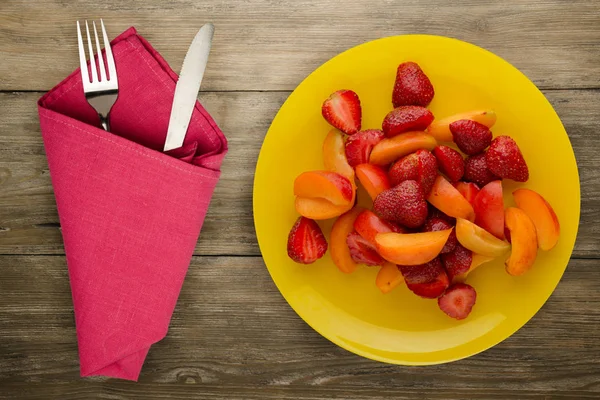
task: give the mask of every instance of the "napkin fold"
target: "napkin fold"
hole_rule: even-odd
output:
[[[227,151],[227,140],[206,110],[197,101],[183,147],[166,153],[162,152],[167,130],[177,77],[160,54],[131,27],[111,42],[119,81],[119,97],[111,112],[111,132],[102,131],[96,111],[85,100],[79,68],[38,101],[40,124],[61,225],[72,294],[79,351],[81,376],[101,375],[131,380],[137,380],[150,346],[164,338],[214,190],[220,175],[220,165]]]

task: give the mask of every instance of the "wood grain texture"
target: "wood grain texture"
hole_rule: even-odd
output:
[[[0,94],[0,124],[0,254],[64,254],[56,209],[34,105],[40,93]],[[195,253],[199,255],[260,255],[254,232],[252,213],[252,193],[254,169],[262,141],[271,121],[288,94],[280,92],[218,92],[201,94],[202,101],[226,134],[230,143],[230,150],[224,162],[222,178],[217,187]],[[600,257],[600,169],[600,154],[597,150],[600,146],[600,115],[592,105],[600,105],[600,90],[549,90],[544,92],[561,118],[571,139],[579,166],[582,195],[580,231],[574,253],[574,257]]]
[[[373,362],[345,351],[318,335],[293,312],[280,296],[260,257],[194,257],[166,338],[151,349],[138,384],[105,378],[78,379],[77,350],[71,300],[64,256],[5,256],[0,258],[0,294],[0,398],[5,399],[264,399],[460,399],[590,399],[600,397],[600,348],[597,344],[597,330],[600,325],[600,279],[597,260],[573,260],[554,294],[540,312],[516,334],[497,346],[471,358],[450,364],[427,367],[402,367]]]
[[[104,18],[112,38],[133,24],[174,66],[180,66],[193,35],[204,22],[213,21],[217,30],[203,86],[208,90],[291,90],[316,67],[338,53],[359,44],[382,37],[410,33],[422,33],[449,36],[475,43],[501,56],[520,69],[542,88],[581,88],[600,87],[598,68],[600,64],[600,7],[596,0],[549,0],[533,1],[511,0],[484,2],[477,0],[406,0],[400,1],[382,0],[322,1],[310,0],[282,1],[264,0],[198,1],[194,0],[142,1],[102,0],[101,5],[90,1],[43,0],[1,0],[0,9],[0,90],[47,90],[78,66],[75,21],[79,19]]]

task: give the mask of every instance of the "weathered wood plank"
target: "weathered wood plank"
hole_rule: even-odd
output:
[[[38,125],[35,103],[39,93],[8,94],[0,94],[0,167],[0,254],[64,254],[54,199]],[[226,134],[230,142],[230,151],[223,166],[223,174],[214,196],[196,251],[197,255],[260,255],[254,232],[252,214],[252,196],[253,174],[261,143],[272,119],[288,94],[276,92],[202,93],[203,102]],[[600,163],[600,138],[597,134],[600,129],[600,116],[591,104],[600,104],[600,90],[560,90],[544,92],[561,117],[573,143],[580,171],[582,195],[580,232],[574,253],[574,257],[600,257],[600,171],[597,167]]]
[[[446,2],[435,0],[315,2],[311,0],[289,2],[234,0],[225,2],[184,0],[131,2],[104,0],[100,9],[89,2],[2,0],[0,8],[0,90],[48,90],[78,66],[75,32],[75,20],[104,17],[112,38],[133,24],[166,58],[178,70],[190,42],[200,25],[209,21],[215,22],[216,33],[207,73],[203,85],[206,90],[291,90],[315,68],[338,53],[359,44],[382,37],[402,34],[423,33],[451,36],[477,44],[503,57],[520,69],[542,88],[579,88],[600,87],[600,13],[597,1],[580,0],[566,1],[560,0],[483,2],[472,0]]]
[[[140,399],[144,398],[259,399],[314,399],[337,398],[352,399],[417,398],[440,399],[497,399],[598,398],[600,394],[600,349],[597,345],[597,329],[600,323],[598,260],[572,260],[556,291],[537,316],[513,336],[497,346],[471,358],[449,364],[427,367],[403,367],[374,362],[354,355],[335,346],[308,327],[281,298],[260,257],[194,257],[166,338],[151,349],[138,384],[102,378],[79,380],[76,342],[70,294],[64,256],[0,256],[0,389],[0,398],[39,399]]]

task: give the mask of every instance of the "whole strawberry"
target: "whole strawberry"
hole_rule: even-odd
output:
[[[303,217],[299,217],[289,233],[287,245],[288,256],[294,261],[298,263],[307,264],[313,263],[320,258],[326,253],[328,246],[327,242],[319,226],[314,220]]]
[[[395,83],[392,96],[392,102],[394,107],[410,105],[416,105],[426,107],[432,100],[434,96],[434,88],[429,79],[422,70],[419,65],[413,62],[406,62],[399,65],[397,72]]]
[[[436,298],[443,294],[448,287],[450,283],[449,279],[445,271],[439,258],[436,258],[426,264],[413,266],[398,266],[404,278],[408,288],[417,295],[426,298]]]
[[[459,180],[463,177],[465,168],[464,167],[464,161],[459,152],[447,146],[439,145],[432,151],[437,160],[437,164],[441,172],[445,174],[451,181],[455,182]]]
[[[473,182],[482,187],[488,183],[494,180],[498,180],[498,177],[488,169],[488,165],[486,159],[486,153],[482,153],[477,155],[469,157],[465,160],[465,172],[462,180],[469,182]]]
[[[322,106],[322,114],[326,121],[334,127],[349,135],[356,134],[361,128],[362,109],[358,95],[354,91],[348,90],[340,90],[331,94],[324,102]]]
[[[422,150],[417,151],[402,158],[392,165],[389,172],[390,183],[394,186],[406,180],[413,180],[419,183],[425,195],[429,194],[437,176],[437,162],[435,157],[427,150]]]
[[[501,178],[510,179],[519,182],[526,182],[529,177],[528,167],[519,148],[514,140],[508,136],[499,136],[493,140],[486,154],[486,160],[489,170]]]
[[[472,261],[472,252],[464,247],[459,243],[458,243],[453,251],[448,254],[443,254],[441,258],[445,268],[449,276],[450,280],[453,280],[457,276],[462,274],[468,271],[471,265]]]
[[[428,212],[428,208],[425,196],[419,184],[413,180],[407,180],[394,187],[379,194],[374,201],[373,208],[376,213],[382,218],[389,221],[398,223],[409,228],[415,228],[423,225],[427,217]]]
[[[450,130],[453,136],[454,141],[462,152],[468,155],[475,155],[480,153],[486,149],[490,144],[492,140],[492,133],[486,125],[470,120],[460,120],[454,122],[449,125]]]
[[[431,111],[424,107],[418,106],[400,106],[387,114],[382,124],[382,129],[387,137],[392,137],[405,132],[412,131],[418,131],[425,130],[435,118]]]
[[[370,154],[374,146],[384,138],[384,133],[380,130],[373,129],[361,131],[349,137],[346,142],[345,147],[346,157],[349,164],[353,167],[355,167],[360,164],[368,163]]]

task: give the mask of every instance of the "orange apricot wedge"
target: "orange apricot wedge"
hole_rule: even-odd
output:
[[[380,255],[388,261],[400,265],[419,265],[427,263],[437,257],[444,246],[452,230],[452,229],[438,231],[406,234],[400,233],[378,233],[375,238],[376,247]]]
[[[434,183],[433,187],[427,199],[433,206],[447,215],[456,218],[461,218],[474,221],[475,215],[473,207],[469,201],[450,183],[446,180],[443,176],[439,175]]]
[[[510,233],[512,248],[511,256],[506,260],[506,270],[510,275],[517,276],[521,275],[528,271],[533,265],[537,256],[538,247],[536,229],[534,224],[530,217],[521,209],[513,207],[508,207],[505,212],[505,220],[506,226]]]
[[[556,246],[560,235],[560,224],[557,216],[550,204],[539,194],[533,190],[525,189],[517,189],[513,194],[517,207],[524,211],[532,220],[536,228],[536,232],[539,248],[546,251],[550,250]]]
[[[475,110],[456,114],[448,117],[433,121],[426,130],[426,132],[433,136],[437,140],[443,142],[453,142],[453,136],[449,127],[450,124],[459,120],[472,120],[482,124],[490,128],[496,123],[496,113],[492,110]]]
[[[330,235],[329,248],[332,260],[339,270],[345,273],[351,273],[355,271],[358,265],[352,258],[347,243],[347,237],[354,229],[354,222],[363,209],[359,207],[356,207],[342,215],[334,222]]]
[[[421,149],[432,150],[437,146],[437,142],[433,136],[421,131],[414,131],[400,134],[391,138],[384,139],[374,146],[370,156],[370,163],[376,165],[385,166],[402,157]]]
[[[378,166],[370,164],[360,164],[356,166],[356,176],[371,198],[373,201],[383,191],[390,189],[391,185],[387,174],[385,170]]]
[[[352,183],[354,180],[355,172],[348,162],[346,157],[344,137],[342,133],[336,129],[330,130],[323,143],[323,161],[326,170],[336,172],[348,178]]]
[[[339,216],[351,209],[354,203],[344,206],[336,206],[327,200],[320,198],[312,198],[296,197],[295,202],[295,210],[301,215],[307,218],[317,220],[322,220],[334,218]]]
[[[478,254],[491,257],[499,257],[506,253],[510,249],[510,244],[495,237],[495,236],[468,220],[463,218],[457,218],[456,227],[456,236],[461,245],[475,253]]]
[[[386,262],[380,269],[376,277],[376,285],[380,290],[384,294],[388,293],[396,287],[403,283],[404,279],[402,274],[398,267],[394,263]]]
[[[335,172],[329,171],[309,171],[301,174],[294,180],[294,194],[299,197],[308,198],[322,198],[337,206],[345,206],[351,203],[353,196],[354,189],[349,179]]]

